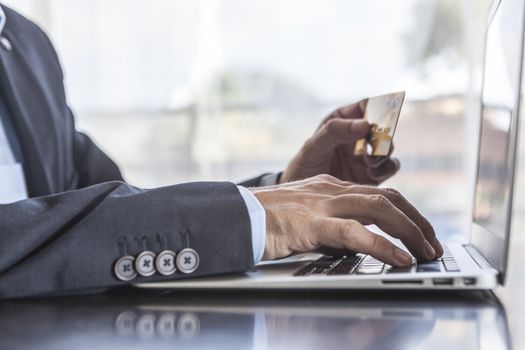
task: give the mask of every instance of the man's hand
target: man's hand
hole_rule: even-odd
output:
[[[334,248],[369,254],[378,259],[394,266],[406,266],[411,264],[412,257],[383,237],[369,231],[364,225],[374,224],[390,235],[401,240],[408,249],[417,259],[428,260],[434,259],[443,255],[443,248],[437,239],[431,224],[400,194],[394,190],[352,184],[327,175],[320,175],[309,179],[280,185],[250,189],[263,206],[266,212],[267,229],[264,259],[276,259],[296,253],[313,251],[323,248]]]
[[[361,184],[377,185],[392,176],[399,170],[400,164],[398,160],[389,156],[379,157],[374,157],[366,155],[354,156],[354,150],[356,141],[367,136],[370,130],[370,125],[363,118],[365,108],[368,100],[366,99],[359,102],[336,110],[323,120],[321,124],[312,137],[307,140],[297,155],[291,161],[281,176],[280,183],[284,183],[303,179],[322,174],[329,174],[343,180]]]

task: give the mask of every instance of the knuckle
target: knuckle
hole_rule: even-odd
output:
[[[401,197],[401,198],[403,197],[401,193],[397,190],[393,188],[386,188],[385,191],[389,193],[393,196],[397,197]]]
[[[330,194],[332,185],[331,184],[324,181],[319,181],[316,180],[309,182],[306,187],[306,191],[312,194],[312,195],[321,196],[327,196],[332,197]]]
[[[328,121],[327,121],[325,125],[325,129],[330,133],[336,131],[336,129],[340,127],[340,124],[338,120],[336,119],[332,119]]]
[[[323,174],[319,174],[311,177],[309,181],[309,185],[312,185],[316,183],[320,183],[324,182],[323,178]]]
[[[342,107],[340,108],[338,108],[334,110],[330,113],[330,116],[334,118],[338,118],[341,117],[341,110],[344,108]]]
[[[325,182],[334,183],[336,180],[336,178],[328,174],[320,174],[313,177],[317,180],[321,182]]]
[[[428,235],[434,238],[436,237],[436,235],[433,228],[431,224],[426,217],[422,216],[421,221],[422,227],[427,234]]]
[[[371,244],[369,248],[369,252],[377,252],[381,250],[382,242],[382,237],[381,237],[378,235],[374,235],[372,239],[372,240]]]
[[[315,137],[309,137],[305,142],[301,150],[302,152],[307,151],[312,149],[316,147],[315,146],[316,141]]]
[[[342,240],[348,242],[352,241],[355,236],[358,229],[358,222],[353,220],[349,220],[345,222],[341,231]]]
[[[348,192],[351,193],[361,193],[366,194],[366,187],[362,185],[349,182],[347,188]]]
[[[384,209],[390,207],[391,204],[387,197],[381,194],[375,194],[370,196],[370,200],[373,205],[379,208]]]
[[[321,181],[315,177],[313,179],[307,183],[308,188],[316,190],[321,189],[327,184],[323,181]]]
[[[396,189],[390,188],[388,188],[385,190],[391,200],[396,203],[407,202],[407,201],[403,195],[398,191]]]
[[[316,136],[317,140],[328,139],[332,129],[331,125],[334,124],[330,121],[325,124],[317,131]]]

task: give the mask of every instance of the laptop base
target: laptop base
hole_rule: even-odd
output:
[[[469,245],[455,244],[449,244],[448,249],[456,261],[459,271],[449,272],[443,270],[438,272],[416,271],[415,264],[410,272],[390,273],[386,270],[375,274],[353,274],[339,275],[321,274],[295,275],[300,271],[323,256],[322,254],[307,253],[276,261],[263,262],[256,267],[255,271],[242,274],[195,278],[184,280],[143,284],[135,285],[141,288],[209,290],[237,290],[241,289],[254,290],[305,289],[404,289],[459,290],[488,290],[496,287],[498,272],[487,262],[476,262],[469,252],[473,247]]]

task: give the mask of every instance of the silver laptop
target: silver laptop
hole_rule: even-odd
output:
[[[487,23],[484,71],[481,105],[480,126],[472,220],[469,241],[465,244],[450,244],[446,247],[444,256],[436,261],[426,262],[416,262],[409,268],[394,268],[371,257],[360,254],[350,254],[338,257],[308,253],[281,260],[261,263],[252,271],[244,274],[191,279],[136,285],[147,288],[182,289],[426,289],[491,289],[504,282],[507,265],[514,177],[515,170],[522,66],[523,62],[523,26],[525,10],[524,0],[497,0],[492,4]]]

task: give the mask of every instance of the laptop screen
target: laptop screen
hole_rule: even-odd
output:
[[[521,80],[524,7],[524,0],[504,0],[495,4],[487,27],[483,84],[481,103],[480,137],[478,152],[478,166],[475,187],[475,197],[473,214],[474,228],[473,235],[478,234],[476,247],[501,271],[505,268],[510,223],[517,128],[517,110]]]

